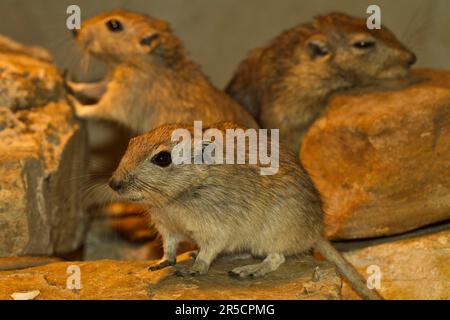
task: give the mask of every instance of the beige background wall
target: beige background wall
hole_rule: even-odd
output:
[[[450,0],[398,0],[392,1],[338,0],[109,0],[72,0],[0,0],[0,33],[4,34],[24,43],[45,46],[54,53],[61,68],[69,68],[75,73],[79,70],[78,65],[79,55],[74,48],[69,32],[65,29],[66,9],[69,4],[77,4],[81,6],[83,19],[102,11],[120,7],[143,12],[169,20],[177,33],[185,42],[196,61],[202,65],[205,72],[212,78],[213,82],[222,87],[231,76],[234,69],[250,48],[263,44],[282,30],[301,22],[309,21],[314,15],[337,10],[360,16],[366,16],[365,10],[369,4],[379,4],[382,10],[382,22],[389,27],[412,49],[418,54],[420,66],[450,69]],[[87,78],[92,78],[99,72],[97,68],[90,67]]]

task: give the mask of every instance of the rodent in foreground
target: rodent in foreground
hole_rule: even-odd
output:
[[[260,264],[243,266],[232,270],[230,274],[241,278],[262,276],[277,269],[285,260],[285,256],[300,254],[315,248],[328,260],[334,263],[362,297],[372,299],[380,299],[377,293],[368,289],[360,275],[323,236],[323,214],[320,196],[311,180],[293,153],[280,146],[278,174],[262,176],[260,170],[263,166],[258,164],[177,164],[173,162],[172,151],[177,142],[172,142],[172,134],[175,129],[186,128],[192,134],[193,126],[173,125],[164,125],[150,132],[132,139],[125,154],[110,181],[109,186],[125,199],[151,207],[152,220],[163,238],[164,258],[150,270],[155,270],[176,264],[176,249],[180,241],[194,242],[200,250],[191,269],[180,269],[177,274],[184,275],[206,274],[213,260],[220,254],[232,254],[247,253],[264,259]],[[212,126],[224,134],[227,129],[238,129],[238,125],[231,123],[223,123]],[[272,151],[273,145],[269,138],[267,149]],[[208,146],[215,141],[203,142],[203,146]],[[248,147],[245,155],[249,157]]]
[[[181,40],[174,35],[169,24],[165,21],[145,15],[123,10],[117,10],[95,16],[83,22],[80,30],[73,30],[77,43],[84,51],[100,59],[109,66],[110,73],[104,80],[97,83],[76,83],[68,81],[68,87],[73,92],[92,99],[99,99],[98,103],[93,105],[83,105],[73,98],[76,115],[82,118],[95,118],[113,121],[121,124],[138,134],[146,132],[158,126],[168,123],[190,123],[201,119],[205,125],[222,121],[232,121],[248,127],[257,128],[257,123],[246,110],[226,94],[213,86],[197,65],[189,57]]]
[[[225,91],[251,112],[263,128],[279,128],[281,141],[293,151],[298,151],[304,136],[310,126],[326,107],[330,95],[357,87],[384,85],[391,81],[407,77],[410,68],[416,61],[416,56],[403,45],[390,30],[384,26],[380,29],[369,30],[366,25],[366,20],[339,13],[333,13],[316,17],[313,22],[299,25],[282,33],[264,47],[251,50],[247,57],[239,66]]]

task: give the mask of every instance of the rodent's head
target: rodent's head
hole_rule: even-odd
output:
[[[172,161],[172,149],[178,143],[171,141],[172,133],[175,129],[184,128],[182,125],[164,125],[145,134],[134,138],[130,140],[127,150],[115,172],[114,172],[109,184],[111,188],[124,198],[131,201],[144,202],[151,202],[156,206],[161,206],[177,197],[194,184],[196,179],[197,181],[203,166],[192,166],[186,168],[187,165],[175,165]]]
[[[245,131],[245,128],[231,122],[224,122],[215,124],[208,128],[203,128],[199,131],[192,126],[179,124],[163,125],[143,135],[131,139],[127,149],[118,167],[114,173],[109,183],[110,187],[126,200],[138,202],[149,203],[156,207],[161,207],[168,203],[175,203],[184,195],[188,196],[197,189],[202,189],[202,184],[216,184],[236,170],[235,166],[225,165],[221,162],[216,164],[214,159],[209,157],[211,150],[214,155],[222,149],[215,150],[215,142],[217,135],[221,136],[224,144],[223,136],[228,129]],[[242,166],[249,167],[253,171],[259,173],[259,164],[243,164]],[[250,148],[246,147],[247,157]],[[199,133],[203,133],[201,137],[197,137]],[[197,164],[198,159],[201,159],[201,163]],[[225,152],[221,155],[225,158]]]
[[[360,83],[375,80],[393,79],[406,76],[410,68],[416,61],[416,56],[401,43],[390,30],[383,26],[379,29],[368,30],[365,19],[357,18],[341,13],[332,13],[327,15],[317,17],[312,24],[312,34],[305,40],[304,47],[308,58],[311,62],[325,65],[355,82]]]
[[[341,13],[332,13],[327,15],[316,17],[313,22],[301,25],[286,31],[279,36],[266,48],[259,51],[260,56],[255,59],[260,65],[257,79],[271,79],[271,83],[277,83],[287,75],[295,81],[303,81],[307,78],[310,83],[314,82],[321,87],[333,90],[362,85],[380,80],[397,79],[406,76],[417,57],[410,51],[384,26],[380,29],[369,30],[365,19],[357,18]]]
[[[107,62],[112,63],[130,62],[142,60],[147,60],[152,57],[163,58],[165,62],[178,58],[178,55],[183,52],[183,47],[181,41],[173,35],[170,25],[165,21],[145,15],[123,10],[116,10],[95,16],[83,22],[80,30],[73,32],[78,44],[85,50],[91,54]]]
[[[204,190],[203,185],[229,185],[229,176],[236,176],[237,170],[250,176],[259,175],[263,172],[273,174],[278,172],[278,159],[274,159],[276,151],[272,148],[278,145],[273,144],[272,137],[266,140],[266,150],[270,150],[271,156],[264,160],[264,163],[258,162],[244,161],[244,163],[234,162],[231,165],[223,160],[229,159],[228,146],[228,134],[233,134],[232,139],[237,138],[231,155],[237,161],[237,154],[240,150],[245,152],[245,160],[258,153],[257,148],[250,148],[250,137],[244,139],[244,149],[240,149],[238,139],[235,134],[255,133],[254,143],[259,143],[255,129],[248,129],[231,122],[222,122],[200,130],[192,126],[182,125],[164,125],[155,129],[150,132],[132,139],[118,167],[110,180],[110,187],[120,195],[127,200],[148,203],[161,207],[168,203],[176,203],[183,195],[188,196],[197,190]],[[283,161],[295,164],[296,160],[294,154],[286,155],[283,150]],[[199,193],[195,193],[195,197],[200,197]],[[216,159],[217,155],[221,159]],[[197,160],[201,160],[200,164]]]

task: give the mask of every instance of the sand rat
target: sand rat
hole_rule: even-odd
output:
[[[369,30],[366,25],[366,20],[339,13],[333,13],[316,17],[313,22],[299,25],[282,33],[264,47],[251,50],[247,57],[240,65],[226,88],[226,92],[248,109],[264,128],[279,128],[281,139],[291,150],[298,151],[301,142],[309,127],[325,108],[328,100],[335,93],[357,87],[386,85],[399,79],[407,77],[411,66],[416,62],[416,56],[403,45],[390,30],[383,26],[380,30]]]
[[[247,111],[226,94],[214,87],[200,69],[198,65],[191,60],[181,40],[175,36],[169,24],[165,21],[145,15],[123,10],[117,10],[95,16],[83,22],[80,30],[74,30],[74,35],[79,46],[86,52],[100,59],[109,66],[110,74],[98,83],[75,83],[68,80],[68,86],[74,93],[99,101],[93,105],[83,105],[73,98],[76,114],[82,118],[95,118],[115,121],[137,133],[143,133],[165,123],[191,123],[195,120],[202,120],[205,124],[223,121],[233,121],[249,127],[257,127],[257,123]]]
[[[180,141],[173,141],[172,134],[183,128],[190,133],[195,132],[192,127],[179,125],[164,125],[150,132],[132,139],[125,154],[110,181],[109,186],[123,198],[152,208],[151,217],[163,238],[164,258],[150,269],[155,270],[176,264],[176,248],[181,241],[192,241],[199,249],[192,268],[178,270],[179,276],[207,274],[212,261],[220,254],[249,253],[264,260],[259,264],[238,267],[230,271],[231,275],[241,278],[259,277],[276,270],[288,256],[304,253],[313,248],[318,250],[325,258],[336,264],[337,268],[363,297],[374,299],[380,298],[376,292],[368,289],[360,275],[323,236],[323,213],[321,199],[314,185],[294,154],[283,147],[279,146],[279,166],[276,174],[262,175],[261,170],[267,164],[219,164],[213,161],[208,164],[183,164],[178,160]],[[201,140],[202,155],[205,160],[205,149],[210,154],[220,154],[219,138]],[[211,126],[222,133],[240,128],[234,123],[222,123]],[[268,140],[267,149],[273,152],[278,144]],[[245,156],[250,159],[251,149],[246,147]],[[185,140],[198,146],[190,137]],[[209,130],[203,129],[205,135]]]

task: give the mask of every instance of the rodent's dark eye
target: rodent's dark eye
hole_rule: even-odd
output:
[[[169,166],[172,162],[171,155],[172,154],[166,151],[163,151],[159,153],[152,157],[151,162],[161,167],[165,167]]]
[[[121,22],[115,19],[113,19],[106,22],[106,25],[111,32],[119,32],[123,30],[123,26]]]
[[[360,49],[367,49],[371,48],[375,46],[375,42],[371,41],[358,41],[353,44],[354,47]]]

